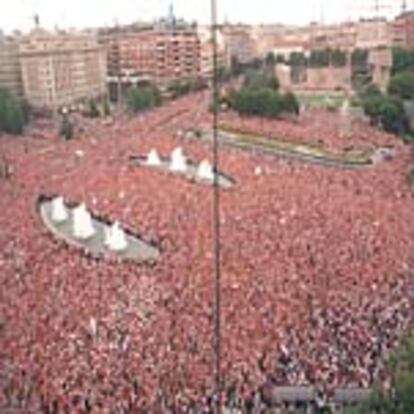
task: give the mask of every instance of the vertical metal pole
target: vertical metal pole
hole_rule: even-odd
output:
[[[217,0],[211,0],[211,23],[213,50],[213,77],[212,81],[213,115],[213,166],[214,170],[213,197],[213,236],[214,258],[214,335],[213,339],[214,357],[214,366],[216,405],[216,412],[220,414],[222,410],[222,384],[221,361],[221,293],[220,238],[220,205],[219,168],[219,151],[218,128],[219,94],[218,71],[217,22]]]

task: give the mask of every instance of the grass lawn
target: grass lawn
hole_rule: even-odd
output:
[[[238,144],[255,147],[262,148],[266,150],[273,150],[299,156],[314,158],[316,160],[329,162],[346,165],[368,165],[372,164],[371,156],[373,151],[363,150],[355,150],[343,152],[338,152],[328,151],[319,146],[293,142],[286,139],[282,139],[270,138],[263,136],[251,134],[235,129],[225,127],[220,129],[224,135],[228,135],[228,138]]]

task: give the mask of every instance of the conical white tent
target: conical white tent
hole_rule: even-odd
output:
[[[66,221],[68,218],[68,212],[64,203],[64,201],[63,197],[57,197],[52,200],[52,220],[57,223],[61,223]]]
[[[124,231],[118,222],[116,222],[106,231],[106,238],[105,243],[108,248],[113,251],[122,251],[126,249],[128,245],[126,235]]]
[[[208,160],[203,160],[198,167],[197,172],[197,176],[202,179],[212,181],[214,180],[214,173],[212,165],[210,164]]]
[[[161,160],[156,149],[153,149],[148,153],[146,163],[151,166],[157,166],[161,165]]]
[[[93,226],[91,215],[87,210],[85,204],[81,204],[73,210],[73,233],[76,238],[83,240],[89,239],[91,237],[95,234],[95,230]]]
[[[181,172],[186,172],[187,170],[187,161],[185,156],[181,147],[178,147],[172,151],[171,156],[170,164],[170,168],[172,171]]]

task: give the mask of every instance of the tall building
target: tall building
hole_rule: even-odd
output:
[[[0,89],[6,89],[16,96],[21,98],[23,94],[23,89],[21,75],[21,71],[19,55],[19,48],[18,39],[13,37],[6,37],[0,31]]]
[[[394,36],[393,41],[394,45],[400,47],[408,49],[414,50],[414,10],[410,10],[412,11],[407,11],[397,16],[393,23],[393,34]]]
[[[81,101],[88,98],[97,98],[103,96],[106,92],[106,60],[105,51],[98,42],[98,38],[95,33],[87,31],[79,32],[72,31],[68,32],[64,31],[50,32],[37,28],[22,38],[20,44],[20,53],[23,83],[25,96],[30,105],[35,108],[55,109]]]
[[[167,87],[172,81],[194,79],[200,76],[200,42],[197,26],[187,24],[170,17],[169,19],[162,21],[155,25],[138,25],[127,27],[114,28],[110,30],[101,31],[100,38],[107,51],[108,57],[108,66],[109,82],[127,84],[135,83],[141,81],[151,81],[161,87]]]
[[[155,60],[155,64],[153,68],[153,77],[156,83],[165,86],[176,80],[189,80],[199,77],[200,73],[200,42],[197,31],[196,25],[168,25],[161,24],[156,27],[154,33],[155,46],[154,50]]]

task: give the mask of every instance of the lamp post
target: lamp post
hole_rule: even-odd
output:
[[[220,239],[220,196],[219,177],[218,173],[219,169],[219,151],[218,128],[219,95],[218,72],[217,22],[217,0],[211,0],[211,23],[213,56],[212,102],[213,110],[213,170],[214,174],[213,191],[213,238],[214,260],[214,307],[213,311],[214,329],[213,338],[214,360],[214,372],[216,412],[221,414],[222,410],[222,384],[221,361],[221,290]]]

